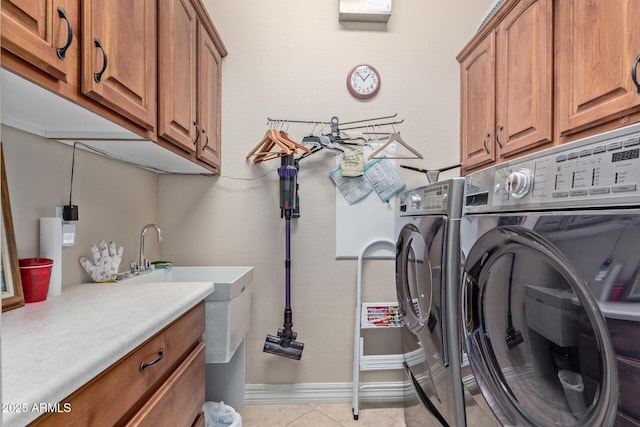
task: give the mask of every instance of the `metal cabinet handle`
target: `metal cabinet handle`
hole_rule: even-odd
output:
[[[102,69],[98,72],[94,74],[94,80],[99,83],[105,70],[106,70],[108,62],[106,53],[101,43],[99,38],[95,38],[94,40],[95,46],[99,48],[101,50],[103,57],[103,64]]]
[[[501,149],[503,148],[503,144],[500,141],[500,132],[505,128],[501,125],[497,128],[496,135],[496,141],[498,145],[500,148]]]
[[[487,133],[487,135],[484,141],[483,142],[484,148],[487,154],[490,154],[490,150],[488,148],[487,143],[490,138],[490,133]]]
[[[63,7],[59,6],[57,9],[60,18],[64,19],[67,24],[67,40],[64,46],[56,49],[57,55],[60,59],[64,59],[66,54],[67,50],[71,44],[73,39],[73,29],[71,24],[69,20]]]
[[[150,362],[143,362],[140,366],[139,370],[142,372],[147,368],[153,365],[158,363],[163,359],[164,355],[164,351],[162,347],[158,349],[158,357],[152,361]]]
[[[205,143],[202,148],[202,151],[204,151],[208,145],[209,141],[209,137],[207,133],[206,135],[205,133],[205,129],[202,129],[202,134],[205,134],[206,137]]]
[[[196,145],[198,140],[200,136],[200,130],[196,120],[193,123],[195,127],[196,131],[196,135],[194,141],[193,139],[193,144]]]
[[[637,56],[631,71],[632,80],[636,87],[638,93],[640,93],[640,84],[637,79],[637,69],[638,65],[640,62],[640,54]]]

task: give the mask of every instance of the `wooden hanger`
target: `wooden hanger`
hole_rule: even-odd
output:
[[[253,157],[256,164],[269,160],[293,154],[296,154],[298,149],[310,155],[311,150],[303,145],[296,142],[289,137],[285,131],[278,131],[274,129],[268,129],[260,142],[247,154],[246,159]]]
[[[256,154],[259,150],[262,151],[261,149],[271,142],[271,137],[270,130],[267,130],[264,135],[260,142],[253,147],[246,156],[247,161],[251,156],[252,156]]]
[[[259,163],[263,161],[296,153],[295,149],[288,141],[284,141],[279,137],[278,132],[273,129],[268,129],[259,143],[247,154],[246,159],[248,159],[253,156],[255,157],[254,162]],[[281,150],[278,151],[271,151],[277,147]]]
[[[371,154],[368,158],[371,160],[376,159],[380,159],[384,158],[389,159],[423,159],[423,156],[416,150],[407,144],[401,137],[399,132],[393,132],[385,143]],[[414,157],[409,156],[405,156],[393,155],[392,156],[386,155],[383,157],[376,157],[382,153],[387,146],[394,142],[398,143],[414,154]]]
[[[298,143],[290,138],[286,132],[282,130],[278,132],[280,136],[282,139],[287,141],[294,146],[295,149],[299,149],[306,153],[310,154],[311,150],[303,145]]]

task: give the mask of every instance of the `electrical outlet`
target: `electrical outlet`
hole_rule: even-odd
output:
[[[63,206],[56,206],[55,211],[55,217],[63,218]]]

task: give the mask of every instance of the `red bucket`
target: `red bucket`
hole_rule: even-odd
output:
[[[53,264],[53,260],[45,258],[29,258],[25,259],[19,259],[19,265],[25,302],[29,303],[42,301],[46,299],[49,287],[51,272]]]

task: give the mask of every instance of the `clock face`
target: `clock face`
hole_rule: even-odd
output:
[[[351,94],[355,97],[361,99],[365,99],[373,97],[378,91],[380,87],[380,76],[376,69],[370,65],[366,64],[361,64],[352,68],[347,75],[347,86]]]

